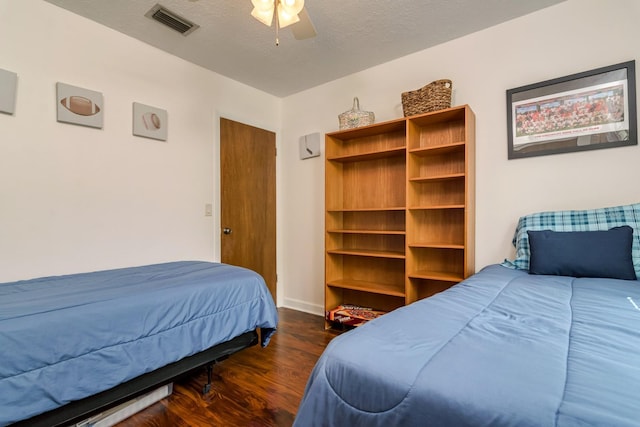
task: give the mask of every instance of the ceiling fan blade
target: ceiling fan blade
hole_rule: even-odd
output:
[[[300,21],[290,26],[295,39],[300,40],[312,38],[317,35],[315,28],[305,8],[304,7],[298,15]]]

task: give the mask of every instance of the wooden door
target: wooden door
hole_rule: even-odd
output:
[[[276,152],[275,133],[227,119],[220,118],[221,211],[221,262],[248,268],[261,274],[276,302],[276,201],[275,158]]]

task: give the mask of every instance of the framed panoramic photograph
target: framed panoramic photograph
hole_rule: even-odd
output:
[[[511,159],[633,145],[637,145],[637,130],[635,72],[635,60],[508,90],[507,91],[508,158]]]

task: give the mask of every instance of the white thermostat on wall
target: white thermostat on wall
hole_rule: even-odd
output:
[[[300,159],[302,160],[314,157],[320,156],[320,133],[314,133],[300,137],[299,146]]]

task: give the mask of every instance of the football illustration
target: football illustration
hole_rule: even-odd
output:
[[[70,96],[63,98],[60,102],[66,109],[75,114],[83,116],[92,116],[100,112],[101,108],[90,99],[80,96]]]

